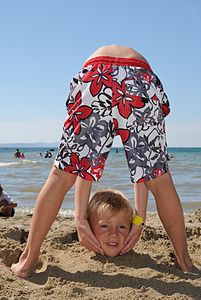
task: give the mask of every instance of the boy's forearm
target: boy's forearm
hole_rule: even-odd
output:
[[[74,216],[75,220],[87,219],[87,209],[88,201],[84,200],[81,196],[81,199],[77,197],[76,196],[75,205],[75,209]],[[81,200],[78,200],[79,199]]]
[[[79,177],[76,179],[75,192],[75,214],[74,212],[75,220],[78,220],[76,221],[87,219],[87,210],[90,194],[92,183],[91,181],[83,180],[83,179]]]
[[[136,183],[135,186],[135,208],[137,215],[141,216],[144,219],[146,219],[146,215],[148,199],[148,190],[145,184],[143,183]]]

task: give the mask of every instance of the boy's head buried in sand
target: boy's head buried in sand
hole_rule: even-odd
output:
[[[100,244],[103,250],[105,255],[112,257],[119,255],[125,244],[125,240],[129,233],[131,228],[133,215],[133,210],[130,204],[128,199],[120,192],[115,190],[103,190],[95,193],[90,200],[88,207],[88,218],[91,228],[93,232]]]

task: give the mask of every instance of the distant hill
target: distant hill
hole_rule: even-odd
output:
[[[38,147],[46,147],[44,148],[58,147],[58,143],[46,143],[36,142],[34,143],[0,143],[0,148],[4,148],[2,147],[9,148],[26,148],[31,147],[29,148]]]

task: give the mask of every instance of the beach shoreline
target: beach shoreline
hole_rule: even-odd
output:
[[[0,218],[1,231],[0,236],[0,243],[1,247],[0,256],[1,263],[0,276],[1,283],[0,294],[0,299],[4,300],[11,299],[21,300],[32,299],[56,299],[60,300],[67,299],[81,299],[85,300],[94,299],[177,299],[181,300],[186,299],[200,299],[201,291],[201,278],[193,276],[186,276],[174,267],[171,256],[172,251],[172,247],[156,213],[148,214],[145,228],[141,239],[133,251],[123,256],[112,258],[107,257],[90,253],[78,243],[77,237],[73,219],[60,216],[57,217],[50,230],[42,246],[41,250],[40,263],[34,275],[27,280],[20,279],[13,275],[10,270],[11,263],[16,262],[25,244],[27,237],[31,219],[31,215],[15,216],[12,218]],[[197,209],[195,213],[185,215],[186,228],[189,251],[195,265],[201,269],[201,209]]]
[[[6,192],[11,196],[18,205],[16,212],[18,211],[18,208],[34,208],[35,202],[42,187],[45,182],[52,167],[56,153],[56,147],[54,149],[52,158],[44,158],[47,148],[43,147],[37,148],[38,147],[22,148],[18,147],[20,151],[25,153],[25,159],[15,159],[13,155],[16,149],[14,148],[0,148],[0,161],[1,183]],[[192,212],[201,207],[201,176],[200,172],[201,166],[201,148],[167,148],[171,158],[169,162],[169,167],[178,193],[182,203],[184,212]],[[121,190],[133,204],[134,193],[133,192],[133,185],[130,180],[129,172],[123,148],[119,148],[118,153],[112,148],[107,160],[101,181],[93,183],[92,192],[101,189],[109,188]],[[74,209],[74,189],[72,188],[65,197],[62,206],[63,209]],[[149,192],[148,211],[155,212],[156,210],[155,200]]]

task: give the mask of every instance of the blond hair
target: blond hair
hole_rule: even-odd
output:
[[[90,223],[92,219],[95,214],[114,214],[123,211],[128,215],[128,220],[129,218],[131,222],[132,221],[133,215],[133,210],[131,205],[129,201],[125,196],[124,194],[117,190],[106,189],[104,190],[100,190],[95,193],[94,193],[89,202],[88,207],[88,219]]]

